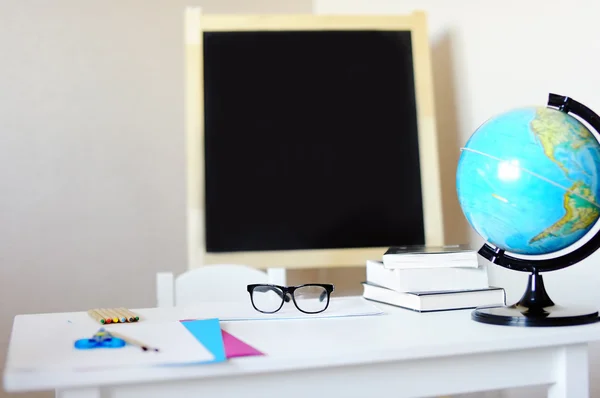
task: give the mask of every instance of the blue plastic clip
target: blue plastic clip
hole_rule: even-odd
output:
[[[107,331],[103,327],[96,332],[92,338],[82,339],[75,341],[74,346],[77,349],[83,349],[106,348],[118,348],[123,347],[127,344],[123,339],[117,338],[113,336]]]

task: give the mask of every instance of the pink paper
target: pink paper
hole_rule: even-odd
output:
[[[221,329],[226,356],[228,358],[240,357],[249,356],[255,356],[264,355],[263,353],[232,335],[222,329]]]
[[[224,348],[225,350],[225,355],[228,359],[231,358],[249,356],[261,356],[265,354],[225,331],[221,329]],[[193,321],[195,319],[184,319],[179,322]]]

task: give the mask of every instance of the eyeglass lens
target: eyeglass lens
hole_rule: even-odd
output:
[[[328,294],[326,289],[322,286],[308,285],[297,288],[294,292],[294,296],[293,297],[298,308],[302,311],[310,313],[315,313],[323,311],[328,306]]]
[[[271,286],[257,286],[252,293],[252,297],[253,303],[257,310],[265,312],[274,312],[280,309],[283,303],[284,298],[283,291],[277,287]]]

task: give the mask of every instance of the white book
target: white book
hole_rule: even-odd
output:
[[[394,269],[386,268],[381,261],[369,260],[366,263],[366,278],[367,282],[371,283],[401,292],[452,290],[467,290],[488,288],[488,277],[487,266],[482,264],[476,268],[469,267],[461,268],[396,268]]]
[[[481,307],[487,307],[502,306],[506,305],[506,298],[504,289],[495,287],[491,287],[484,289],[474,290],[432,292],[414,292],[408,293],[398,292],[367,283],[363,283],[363,297],[368,300],[404,308],[419,312],[425,312],[451,310],[465,309]]]
[[[384,254],[382,260],[386,268],[437,268],[460,267],[468,267],[475,268],[479,267],[477,251],[466,245],[426,246],[416,246],[398,246],[390,247]]]

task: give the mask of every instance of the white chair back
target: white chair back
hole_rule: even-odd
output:
[[[209,265],[190,270],[174,278],[170,273],[157,273],[157,303],[158,307],[183,306],[201,302],[228,301],[242,301],[250,299],[247,290],[247,285],[253,283],[269,283],[269,278],[266,272],[243,265],[224,264],[220,265]]]

